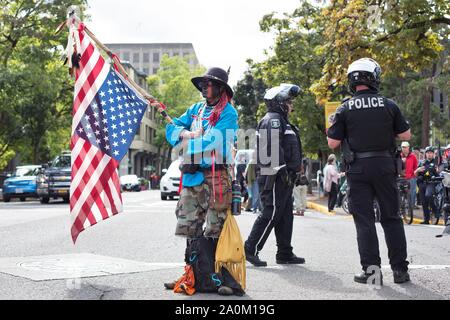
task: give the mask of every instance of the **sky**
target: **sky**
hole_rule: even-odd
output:
[[[299,4],[301,0],[189,0],[89,0],[89,7],[88,12],[91,20],[87,24],[93,33],[104,43],[138,43],[167,42],[186,42],[193,43],[199,62],[207,68],[212,67],[220,67],[226,70],[231,65],[230,84],[234,86],[243,75],[247,67],[246,60],[250,58],[256,61],[264,60],[264,49],[268,49],[274,42],[274,35],[262,33],[259,28],[259,22],[264,15],[273,12],[281,14],[286,12],[291,13]]]

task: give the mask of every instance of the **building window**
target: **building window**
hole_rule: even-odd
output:
[[[122,54],[122,60],[124,61],[128,61],[129,63],[130,59],[130,54],[129,52],[125,52],[123,53]]]
[[[153,62],[158,63],[160,62],[160,56],[158,52],[154,53],[153,54]]]
[[[143,71],[147,76],[149,73],[149,68],[145,67],[144,66]]]
[[[145,63],[149,63],[150,61],[150,54],[148,53],[143,53],[143,62]]]
[[[158,68],[153,68],[153,74],[157,74],[158,70]]]
[[[133,56],[133,63],[140,63],[140,53],[134,53]]]
[[[183,57],[189,56],[191,54],[188,52],[183,52]]]
[[[174,52],[173,55],[174,56],[179,56],[179,53],[178,52]]]

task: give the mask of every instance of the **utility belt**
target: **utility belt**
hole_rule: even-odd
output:
[[[202,168],[200,165],[196,164],[184,164],[180,166],[180,170],[183,174],[190,173],[188,174],[193,174],[197,172],[206,172],[213,171],[212,165],[210,168]],[[225,170],[229,168],[229,164],[215,164],[214,166],[214,170],[216,171]]]
[[[393,156],[391,152],[387,150],[383,151],[379,151],[359,152],[354,152],[354,159],[361,159],[372,158],[376,158],[380,157],[381,158],[393,158]]]
[[[290,170],[284,168],[275,174],[266,176],[260,176],[265,179],[264,184],[264,190],[272,190],[275,184],[277,178],[280,178],[285,185],[289,188],[294,187],[298,177],[297,173],[294,172]]]
[[[390,151],[388,150],[384,150],[383,151],[379,151],[357,152],[352,152],[351,155],[352,160],[350,161],[349,162],[347,158],[345,162],[345,163],[347,167],[351,165],[356,159],[382,158],[392,159],[393,160],[396,172],[397,175],[402,173],[403,169],[403,162],[399,154],[394,154]]]

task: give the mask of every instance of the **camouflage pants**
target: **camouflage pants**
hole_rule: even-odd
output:
[[[191,239],[199,237],[203,235],[210,238],[219,238],[223,225],[227,216],[227,210],[219,211],[212,209],[209,204],[210,191],[207,183],[202,184],[202,185],[194,187],[184,187],[181,192],[179,201],[176,210],[177,223],[175,235],[179,236],[183,236]],[[206,220],[206,226],[203,234],[203,226]]]

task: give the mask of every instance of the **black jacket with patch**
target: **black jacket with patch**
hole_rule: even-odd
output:
[[[286,165],[286,168],[291,172],[296,172],[300,171],[302,160],[302,148],[300,136],[298,128],[291,124],[288,120],[286,115],[280,111],[281,112],[270,110],[261,121],[258,126],[257,131],[258,167],[260,168],[274,168]],[[278,151],[278,158],[275,156]],[[274,155],[272,158],[272,152]]]

